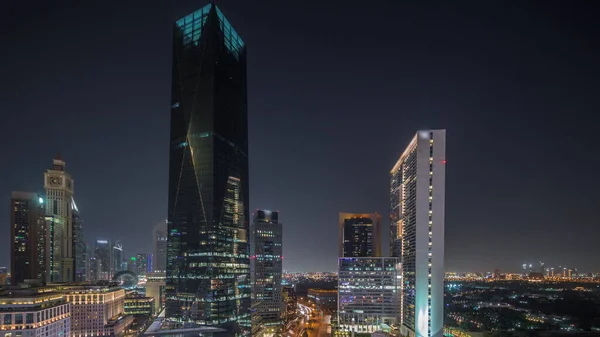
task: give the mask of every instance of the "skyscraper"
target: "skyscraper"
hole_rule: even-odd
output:
[[[235,334],[248,335],[250,322],[250,280],[247,235],[249,219],[248,139],[246,73],[246,49],[244,43],[218,7],[213,2],[204,7],[177,20],[174,25],[173,50],[168,206],[167,296],[166,317],[171,320],[193,320],[199,324],[219,326]]]
[[[71,203],[72,209],[73,238],[74,256],[74,260],[75,270],[74,279],[76,282],[80,282],[87,281],[87,261],[88,257],[87,246],[84,239],[83,226],[83,222],[80,217],[80,213],[73,198]]]
[[[120,241],[116,241],[113,246],[112,248],[111,265],[111,278],[117,273],[122,270],[123,254],[123,247]]]
[[[95,264],[93,267],[95,275],[93,279],[94,281],[103,280],[112,280],[111,267],[111,246],[109,240],[102,240],[100,239],[95,241],[95,248],[94,252],[95,260],[94,259]]]
[[[251,270],[252,302],[259,304],[255,308],[257,314],[262,317],[262,324],[269,329],[273,329],[273,333],[277,333],[282,323],[283,309],[282,287],[281,283],[283,270],[282,269],[282,225],[278,220],[278,212],[265,210],[257,210],[253,217],[253,221],[250,228],[250,254]]]
[[[165,220],[163,220],[156,225],[154,229],[154,241],[155,245],[154,254],[154,260],[153,272],[159,271],[163,272],[166,270],[167,250],[167,224]]]
[[[46,205],[47,225],[51,234],[49,243],[50,253],[49,266],[47,266],[49,274],[49,281],[54,282],[72,282],[75,274],[75,269],[73,251],[73,233],[72,216],[73,180],[69,174],[65,170],[66,165],[59,154],[53,161],[53,166],[45,171],[44,176],[46,195]]]
[[[381,217],[378,213],[367,214],[339,213],[339,257],[377,257],[381,256]]]
[[[45,212],[43,204],[44,200],[35,193],[21,192],[12,192],[11,201],[11,283],[17,285],[27,279],[38,279],[41,281],[46,281],[46,235]]]
[[[413,337],[441,337],[443,328],[444,228],[445,204],[445,169],[446,157],[445,130],[423,130],[418,131],[391,171],[391,186],[390,190],[391,210],[391,226],[390,249],[393,256],[401,257],[403,286],[401,319],[402,323],[401,334]]]

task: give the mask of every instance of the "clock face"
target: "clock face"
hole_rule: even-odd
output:
[[[52,185],[59,185],[61,183],[61,179],[58,177],[49,177],[48,180],[49,184]]]

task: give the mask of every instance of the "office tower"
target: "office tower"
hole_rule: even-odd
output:
[[[62,295],[40,288],[24,288],[22,289],[8,289],[0,292],[0,311],[2,318],[0,321],[0,330],[5,337],[17,336],[36,337],[69,337],[71,326],[71,306]]]
[[[381,256],[381,217],[378,213],[367,214],[339,213],[339,257],[377,257]]]
[[[109,240],[96,240],[94,253],[95,259],[95,266],[93,267],[95,272],[95,276],[94,281],[105,280],[111,280],[113,275],[111,273],[111,246]]]
[[[12,192],[11,201],[11,227],[10,231],[11,239],[11,284],[16,285],[28,279],[37,279],[41,281],[46,281],[46,235],[45,212],[43,204],[44,200],[35,193],[21,192]]]
[[[149,265],[148,260],[149,254],[145,253],[140,253],[136,255],[135,260],[135,273],[139,275],[144,275],[146,274],[148,269],[149,269]]]
[[[95,336],[122,336],[125,328],[131,324],[133,320],[133,316],[124,316],[124,310],[125,290],[119,287],[104,286],[98,285],[56,285],[55,290],[63,296],[71,305],[71,334],[66,336],[76,337]]]
[[[167,223],[164,219],[156,225],[154,229],[155,234],[154,241],[155,244],[154,249],[154,260],[153,272],[166,271],[167,251]]]
[[[121,267],[122,267],[123,259],[123,247],[120,241],[116,241],[113,246],[112,249],[112,262],[111,266],[112,272],[111,277],[115,275],[117,273],[122,270]]]
[[[401,320],[402,320],[401,333],[413,337],[442,337],[443,323],[444,237],[445,197],[445,130],[424,130],[418,131],[391,171],[391,186],[390,190],[391,210],[391,231],[390,248],[392,256],[401,257],[403,286]]]
[[[71,203],[72,209],[73,240],[74,253],[74,262],[75,268],[74,281],[79,282],[83,282],[88,280],[87,275],[87,249],[87,245],[84,238],[83,227],[83,222],[80,218],[80,213],[73,198]]]
[[[173,321],[187,317],[199,324],[217,326],[244,336],[250,333],[250,279],[247,237],[249,222],[248,140],[246,74],[246,50],[243,42],[221,11],[213,2],[176,21],[174,25],[171,104],[168,206],[167,299],[166,317]]]
[[[282,277],[282,225],[278,220],[278,211],[257,210],[253,217],[253,221],[250,230],[250,258],[252,297],[252,302],[258,302],[257,313],[262,316],[262,322],[266,327],[273,328],[279,328],[282,322],[283,306],[281,281]]]
[[[339,271],[338,278],[338,290],[339,294],[338,309],[338,324],[343,330],[366,333],[371,333],[381,329],[383,324],[387,325],[398,324],[400,316],[399,293],[401,288],[400,281],[400,267],[398,258],[386,257],[358,257],[354,258],[338,258]]]
[[[74,191],[73,188],[73,179],[65,170],[66,165],[59,155],[53,161],[53,166],[45,171],[44,176],[44,185],[46,192],[46,204],[47,225],[51,233],[50,238],[50,256],[48,269],[49,271],[49,281],[54,282],[72,282],[74,277],[75,269],[73,252],[72,200]]]

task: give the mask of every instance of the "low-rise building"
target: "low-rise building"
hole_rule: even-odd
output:
[[[71,337],[115,336],[122,335],[127,325],[131,323],[134,318],[126,316],[124,310],[125,290],[119,287],[111,285],[58,285],[53,285],[57,291],[63,294],[66,300],[72,304],[72,314]]]
[[[70,335],[71,319],[71,304],[66,302],[62,294],[50,291],[45,288],[32,288],[18,289],[10,288],[0,292],[0,329],[4,337],[64,337]]]
[[[311,288],[308,291],[307,297],[318,305],[326,308],[330,310],[336,310],[337,308],[338,291],[336,290]]]

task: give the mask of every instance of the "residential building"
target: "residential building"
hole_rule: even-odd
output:
[[[395,324],[399,324],[400,314],[400,272],[399,259],[388,257],[357,257],[355,258],[339,258],[338,290],[339,294],[338,311],[338,325],[342,330],[363,333],[370,333],[380,330],[382,326]]]
[[[252,301],[260,303],[256,308],[258,314],[262,316],[262,323],[267,327],[280,327],[282,323],[283,305],[281,280],[283,271],[282,266],[282,225],[279,221],[277,211],[261,210],[257,210],[254,214],[250,230],[250,260],[252,295]]]
[[[402,307],[401,314],[401,334],[411,337],[441,337],[443,333],[444,281],[444,228],[445,206],[445,177],[446,149],[445,130],[422,130],[417,132],[391,171],[390,197],[391,203],[391,219],[390,248],[392,255],[401,258],[403,287],[401,294]]]
[[[378,213],[369,214],[339,213],[339,236],[338,240],[339,244],[339,257],[377,257],[381,256],[381,217]]]
[[[66,337],[70,336],[71,320],[71,307],[70,303],[66,302],[62,294],[57,293],[38,288],[21,288],[14,287],[0,291],[0,330],[4,337]]]
[[[69,173],[66,172],[66,164],[59,154],[53,161],[53,166],[45,171],[44,176],[44,185],[46,192],[46,198],[45,202],[47,221],[46,225],[50,232],[50,238],[48,241],[48,253],[47,264],[48,281],[53,282],[74,282],[75,266],[73,243],[72,203],[74,191],[74,183]]]
[[[11,225],[10,230],[11,250],[11,284],[16,285],[28,279],[37,279],[41,281],[46,281],[46,230],[44,200],[35,193],[21,192],[12,192],[11,199]]]

